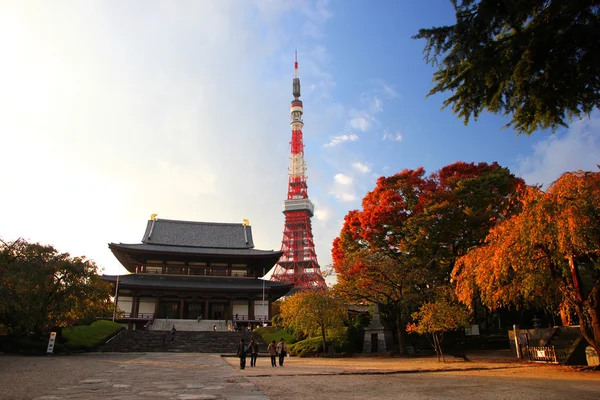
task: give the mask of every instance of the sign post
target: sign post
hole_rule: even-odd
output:
[[[47,354],[53,354],[53,351],[55,343],[57,333],[56,332],[52,332],[51,331],[46,353]]]

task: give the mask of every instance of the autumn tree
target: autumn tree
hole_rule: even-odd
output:
[[[417,312],[411,314],[414,322],[407,324],[407,333],[415,332],[427,336],[435,350],[438,360],[445,361],[442,344],[444,333],[450,331],[468,327],[469,325],[470,316],[466,308],[462,305],[455,301],[455,297],[450,290],[445,289],[440,291],[439,296],[432,302],[427,302],[422,305]]]
[[[511,116],[510,124],[520,133],[529,134],[538,129],[555,129],[561,126],[567,126],[567,122],[600,107],[600,30],[600,6],[596,0],[551,1],[547,0],[451,0],[456,16],[456,24],[420,30],[414,38],[426,40],[425,60],[437,68],[433,78],[434,86],[428,95],[450,92],[450,96],[444,101],[444,107],[451,106],[453,111],[467,123],[472,118],[476,120],[482,111]]]
[[[349,211],[339,237],[334,240],[332,254],[338,281],[337,289],[354,301],[366,301],[381,304],[383,313],[391,318],[396,328],[401,352],[404,351],[405,326],[410,320],[411,314],[427,301],[433,301],[437,288],[447,286],[456,259],[467,251],[469,247],[479,244],[486,236],[495,219],[504,213],[506,200],[523,182],[497,164],[457,162],[427,176],[423,169],[403,171],[393,176],[380,178],[375,189],[364,197],[361,210]]]
[[[343,329],[347,313],[345,305],[342,299],[332,290],[311,290],[305,291],[297,292],[292,296],[284,300],[281,304],[281,310],[280,319],[283,326],[310,337],[321,336],[323,345],[323,352],[327,352],[327,332],[338,333]]]
[[[67,253],[60,253],[54,247],[28,242],[20,239],[12,242],[0,241],[0,319],[13,333],[29,335],[33,333],[37,335],[54,326],[69,326],[78,321],[94,319],[99,316],[110,315],[111,306],[110,297],[110,285],[102,281],[97,272],[97,267],[93,262],[81,257],[72,257]]]
[[[575,310],[582,334],[600,355],[600,173],[580,172],[563,174],[546,192],[534,187],[527,187],[522,190],[514,207],[521,211],[501,221],[490,231],[483,246],[472,249],[457,262],[452,275],[459,299],[468,304],[474,292],[480,293],[482,302],[492,309],[512,305],[530,304],[541,305],[554,301],[555,297],[559,298],[563,307]]]

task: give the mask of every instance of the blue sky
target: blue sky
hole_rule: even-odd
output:
[[[146,1],[22,2],[0,0],[0,138],[0,167],[3,172],[3,194],[0,198],[0,237],[5,240],[26,239],[52,244],[62,251],[91,258],[109,273],[124,272],[108,249],[107,242],[140,242],[149,215],[157,212],[160,218],[226,222],[251,221],[257,249],[280,249],[284,218],[280,208],[286,195],[290,133],[289,120],[294,50],[298,50],[304,107],[305,158],[307,163],[309,194],[316,208],[312,226],[321,267],[331,264],[330,246],[349,210],[357,208],[378,177],[423,166],[429,173],[455,161],[498,162],[532,184],[549,184],[567,170],[596,169],[600,152],[600,117],[598,113],[554,134],[539,131],[526,138],[502,127],[509,121],[486,113],[466,127],[449,109],[440,110],[444,96],[425,97],[430,88],[433,70],[423,59],[424,42],[410,39],[421,28],[454,22],[449,0],[418,2],[372,0],[305,1],[261,0]]]

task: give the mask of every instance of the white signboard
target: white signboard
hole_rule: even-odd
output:
[[[546,357],[546,354],[544,350],[536,350],[536,353],[538,358],[542,358]]]
[[[55,342],[56,338],[56,332],[51,332],[46,353],[48,354],[52,354],[53,352]]]

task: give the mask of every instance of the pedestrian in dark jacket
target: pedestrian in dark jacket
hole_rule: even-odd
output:
[[[248,352],[250,355],[251,363],[251,367],[255,367],[259,349],[258,342],[257,344],[253,338],[251,338],[248,347]]]
[[[240,368],[241,370],[245,369],[246,361],[247,348],[245,344],[245,341],[242,337],[239,344],[237,348],[237,355],[240,359]]]

